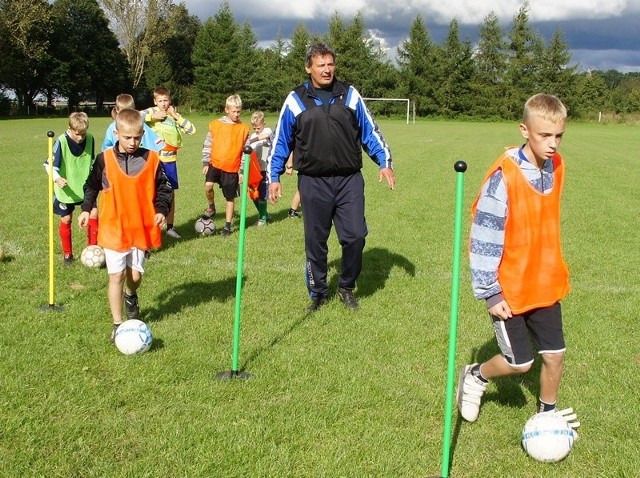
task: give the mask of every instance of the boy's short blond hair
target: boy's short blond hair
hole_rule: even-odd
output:
[[[254,126],[261,123],[264,123],[264,113],[261,111],[255,111],[251,116],[250,123]]]
[[[135,101],[132,95],[128,94],[121,94],[116,97],[114,108],[112,110],[111,115],[114,120],[118,112],[127,109],[135,109]]]
[[[225,108],[230,107],[236,107],[241,109],[242,107],[242,102],[241,97],[237,94],[233,94],[235,95],[230,95],[226,100],[225,104]]]
[[[84,112],[74,112],[69,115],[68,127],[73,131],[79,134],[84,134],[88,130],[89,124],[88,115]]]
[[[117,113],[116,120],[116,130],[120,132],[122,130],[143,132],[144,120],[142,116],[137,110],[131,109],[124,109]]]
[[[553,95],[543,93],[539,93],[530,97],[525,103],[523,115],[523,123],[526,123],[532,116],[540,117],[553,123],[559,123],[565,121],[567,117],[567,109],[560,99]]]
[[[155,89],[154,89],[153,93],[154,97],[155,98],[159,96],[166,96],[170,98],[171,96],[170,92],[167,88],[163,87],[159,87]]]

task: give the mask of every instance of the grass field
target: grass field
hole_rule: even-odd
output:
[[[192,225],[206,205],[199,156],[209,117],[190,117],[199,129],[180,153],[176,224],[183,240],[169,241],[148,260],[140,296],[143,317],[156,337],[149,353],[126,358],[109,342],[110,318],[106,296],[107,272],[75,265],[63,267],[55,221],[55,303],[65,310],[49,311],[48,218],[48,179],[41,165],[47,153],[47,131],[64,132],[65,119],[0,121],[0,241],[7,254],[0,270],[0,477],[426,477],[440,474],[450,306],[455,178],[454,161],[466,160],[464,245],[468,234],[470,205],[486,169],[505,146],[520,143],[517,124],[379,121],[393,151],[398,182],[395,192],[378,183],[375,165],[366,162],[368,238],[357,292],[361,308],[352,314],[335,298],[312,317],[303,313],[307,300],[302,271],[304,259],[302,222],[285,217],[295,186],[292,178],[283,178],[284,198],[269,210],[274,221],[264,229],[252,226],[258,218],[252,203],[248,206],[241,317],[240,368],[252,374],[252,380],[219,382],[214,375],[231,368],[238,236],[198,238]],[[562,223],[565,255],[571,271],[573,289],[563,304],[568,349],[559,405],[574,407],[582,423],[580,438],[566,461],[553,465],[534,462],[520,449],[520,431],[536,407],[538,367],[525,376],[491,383],[477,423],[463,423],[454,415],[451,477],[637,477],[639,364],[637,305],[640,301],[638,240],[639,128],[621,125],[569,124],[561,149],[568,164]],[[497,351],[483,304],[471,297],[467,256],[463,253],[459,308],[457,365],[485,359]],[[333,233],[330,245],[330,283],[335,291],[340,249]],[[108,119],[93,119],[90,128],[100,144]],[[74,225],[74,250],[79,257],[85,239]]]

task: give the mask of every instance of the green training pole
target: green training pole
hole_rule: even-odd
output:
[[[241,190],[241,204],[240,213],[239,236],[235,302],[234,330],[233,337],[232,366],[230,371],[217,373],[217,379],[228,380],[235,378],[249,379],[252,376],[246,372],[242,372],[238,370],[240,342],[241,304],[242,284],[245,240],[246,210],[248,191],[248,178],[250,159],[250,155],[253,149],[247,145],[243,151],[244,155],[243,182],[240,186]]]
[[[449,337],[446,395],[442,461],[442,478],[448,478],[449,473],[452,426],[455,370],[455,360],[457,336],[458,305],[459,291],[460,265],[462,220],[464,175],[468,165],[463,161],[458,161],[453,165],[457,177],[456,184],[455,207],[454,242],[453,255],[452,284]]]
[[[54,296],[55,285],[54,284],[54,223],[53,200],[54,191],[53,184],[53,145],[55,133],[49,130],[47,134],[48,140],[48,214],[48,226],[49,232],[48,237],[49,241],[49,305],[39,307],[41,310],[58,311],[64,310],[63,307],[55,305]]]

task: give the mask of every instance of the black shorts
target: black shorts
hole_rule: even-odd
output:
[[[217,183],[222,191],[224,196],[227,201],[232,201],[239,195],[238,192],[239,178],[237,173],[233,173],[220,170],[209,165],[206,175],[205,182],[212,183]]]
[[[502,355],[509,364],[515,367],[523,367],[531,364],[534,359],[532,347],[533,342],[539,354],[564,352],[566,348],[562,327],[562,318],[560,302],[551,306],[532,310],[520,315],[515,315],[507,320],[502,320],[494,316],[490,316],[493,322],[495,335]]]

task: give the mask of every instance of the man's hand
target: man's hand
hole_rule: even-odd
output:
[[[396,183],[393,170],[390,168],[381,168],[379,174],[379,182],[383,182],[381,181],[385,178],[389,188],[393,190],[395,187],[395,183]]]
[[[269,199],[271,203],[271,204],[275,204],[282,195],[282,191],[281,184],[280,182],[272,182],[269,186]]]

